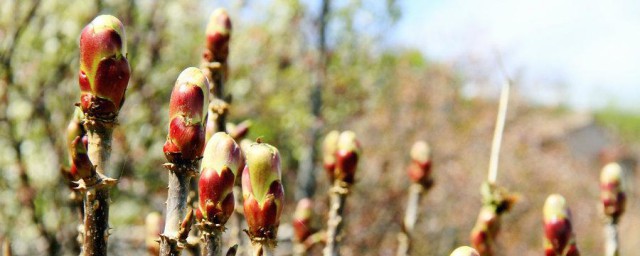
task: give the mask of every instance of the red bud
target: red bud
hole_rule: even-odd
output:
[[[244,203],[244,211],[249,231],[250,237],[261,237],[267,239],[275,239],[276,237],[283,205],[284,195],[284,191],[281,182],[280,159],[278,151],[275,147],[264,143],[255,143],[250,146],[246,152],[247,164],[242,174],[242,183]]]
[[[204,149],[204,140],[205,134],[204,127],[201,125],[190,123],[181,116],[179,116],[172,119],[169,129],[169,133],[165,144],[163,150],[167,158],[170,162],[191,161],[195,160],[201,157]]]
[[[210,168],[203,167],[199,181],[199,209],[203,218],[215,224],[224,225],[232,214],[235,207],[233,191],[234,181],[235,177],[233,173],[228,167],[224,166],[221,171]]]
[[[551,248],[557,255],[561,255],[573,241],[573,234],[571,222],[571,215],[565,199],[561,195],[555,194],[549,196],[545,202],[544,209],[544,226],[545,238],[547,242],[546,246]]]
[[[336,158],[335,179],[339,180],[348,184],[352,184],[355,180],[355,172],[357,168],[357,165],[360,152],[360,146],[355,134],[351,131],[346,131],[341,133],[338,141],[338,146],[336,154],[335,152]]]
[[[124,27],[118,19],[109,15],[100,15],[82,30],[80,41],[80,65],[79,80],[81,92],[81,105],[83,112],[89,116],[106,119],[114,119],[123,104],[126,89],[130,75],[130,68],[126,56],[126,49]]]
[[[200,70],[196,68],[187,68],[179,75],[171,95],[169,114],[170,118],[169,133],[163,149],[166,156],[169,161],[192,161],[201,157],[204,149],[205,135],[205,125],[208,101],[208,82],[206,78]]]
[[[336,153],[337,149],[338,141],[340,134],[339,132],[334,130],[327,134],[323,142],[323,165],[328,175],[330,181],[333,182],[335,178]]]
[[[71,152],[72,164],[70,170],[71,175],[76,179],[85,179],[89,178],[93,176],[94,168],[87,154],[87,150],[85,145],[80,137],[76,137],[72,142],[73,148]]]
[[[431,172],[431,153],[430,148],[426,142],[422,141],[418,141],[412,146],[411,153],[411,157],[412,161],[408,169],[408,174],[412,182],[421,184],[425,187],[430,187],[432,183]]]
[[[616,163],[609,163],[602,170],[600,178],[600,184],[601,192],[600,197],[602,202],[605,215],[611,217],[616,222],[619,217],[625,210],[626,194],[624,190],[623,177],[623,171],[620,165]]]
[[[229,131],[229,135],[235,140],[241,140],[247,135],[252,124],[250,120],[246,120],[236,125],[229,123],[227,125],[227,130]]]
[[[480,212],[476,223],[471,233],[471,241],[474,248],[476,248],[480,255],[493,255],[493,244],[498,233],[500,224],[499,217],[494,209],[490,207],[483,207]]]
[[[216,9],[211,15],[206,30],[206,35],[204,59],[209,62],[216,62],[225,63],[229,53],[229,42],[232,30],[232,25],[227,12],[223,9]]]
[[[295,211],[293,220],[294,236],[298,242],[302,242],[306,240],[312,233],[311,224],[311,220],[313,212],[313,205],[311,199],[307,198],[302,198],[298,203]]]

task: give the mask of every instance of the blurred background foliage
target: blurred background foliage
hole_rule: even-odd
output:
[[[309,101],[319,57],[317,41],[319,2],[294,0],[212,2],[191,0],[165,1],[99,0],[4,0],[0,4],[0,238],[11,240],[15,255],[72,255],[78,219],[69,204],[69,190],[59,169],[68,165],[64,133],[78,97],[78,36],[82,28],[98,14],[113,14],[125,23],[132,75],[115,136],[110,176],[120,179],[112,194],[110,250],[116,255],[136,255],[144,252],[144,219],[147,213],[163,211],[167,180],[162,149],[167,129],[168,98],[178,73],[186,67],[199,65],[208,14],[219,4],[228,8],[234,25],[230,57],[230,77],[225,89],[233,96],[230,121],[253,120],[249,138],[259,138],[278,147],[283,157],[283,172],[287,201],[282,223],[289,223],[294,206],[294,186],[299,163],[306,145],[311,141],[305,136],[313,123]],[[323,85],[322,134],[332,129],[352,129],[357,133],[365,150],[353,196],[348,199],[344,255],[394,255],[409,180],[404,176],[410,145],[421,138],[431,143],[435,156],[435,186],[422,202],[422,217],[416,227],[414,255],[447,255],[455,246],[466,244],[480,206],[479,186],[485,178],[497,105],[495,99],[464,96],[463,90],[469,82],[464,73],[447,64],[431,61],[416,49],[390,47],[386,37],[402,13],[395,1],[350,1],[333,1],[327,31],[327,82]],[[517,81],[506,124],[499,183],[522,195],[514,210],[503,219],[498,255],[539,255],[542,250],[541,204],[549,193],[564,193],[573,209],[579,248],[587,255],[602,252],[600,211],[598,207],[598,170],[606,160],[630,159],[629,173],[635,177],[633,156],[640,138],[639,116],[609,108],[596,113],[577,113],[567,108],[530,105],[518,92]],[[630,255],[634,250],[633,238],[639,237],[640,211],[635,199],[638,192],[632,188],[627,212],[621,222],[622,254]],[[326,220],[328,183],[316,158],[318,177],[317,204],[318,226]],[[572,138],[593,127],[595,132],[575,145]],[[589,155],[575,149],[590,148]]]

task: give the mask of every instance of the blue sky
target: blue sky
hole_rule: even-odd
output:
[[[589,109],[612,105],[636,111],[640,109],[635,103],[640,99],[640,2],[627,0],[611,1],[579,0],[479,0],[405,0],[400,2],[404,15],[395,28],[396,38],[392,44],[420,49],[427,56],[466,70],[471,82],[499,83],[496,56],[500,55],[510,75],[519,74],[523,94],[534,101],[549,104],[566,104],[579,109]],[[489,80],[481,80],[482,76],[490,76]]]

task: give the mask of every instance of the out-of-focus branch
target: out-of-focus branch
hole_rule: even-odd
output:
[[[316,180],[315,161],[318,154],[317,145],[323,125],[322,114],[322,88],[326,86],[327,74],[327,65],[328,59],[326,41],[327,25],[329,21],[330,4],[330,0],[323,0],[321,13],[318,21],[319,25],[318,30],[318,56],[317,61],[313,75],[313,79],[314,85],[310,95],[311,113],[314,118],[314,120],[309,131],[309,141],[302,160],[301,159],[299,172],[297,176],[297,182],[296,199],[299,200],[303,198],[312,198],[315,192]]]

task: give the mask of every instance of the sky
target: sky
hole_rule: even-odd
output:
[[[640,97],[640,1],[623,0],[613,1],[574,0],[405,0],[399,1],[402,8],[402,17],[394,29],[394,44],[419,49],[429,58],[449,63],[456,67],[477,68],[477,74],[468,71],[471,84],[481,76],[499,77],[498,56],[510,77],[517,76],[523,95],[535,102],[546,104],[563,104],[578,109],[593,109],[612,106],[640,112],[640,107],[636,103]],[[490,83],[499,83],[494,78]]]

